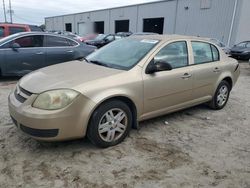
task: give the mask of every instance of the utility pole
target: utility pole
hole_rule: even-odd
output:
[[[3,9],[4,13],[5,23],[7,22],[6,12],[5,7],[5,0],[3,0]]]
[[[9,0],[9,6],[10,20],[11,24],[13,22],[12,17],[13,12],[12,9],[11,4],[11,0]]]

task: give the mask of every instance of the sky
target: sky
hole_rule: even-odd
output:
[[[93,10],[109,8],[122,6],[143,3],[155,1],[159,0],[135,0],[131,1],[125,0],[11,0],[12,8],[14,11],[13,22],[18,23],[25,23],[37,25],[40,25],[44,23],[44,18],[47,17],[59,15],[66,14],[81,12]],[[0,22],[4,22],[3,0],[0,0]],[[9,9],[9,0],[5,0],[6,13]],[[7,14],[7,21],[10,21],[10,16],[11,15]]]

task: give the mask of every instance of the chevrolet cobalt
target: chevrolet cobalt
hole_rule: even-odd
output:
[[[134,36],[113,42],[88,56],[84,61],[72,61],[40,69],[23,77],[18,83],[14,91],[9,96],[9,109],[11,117],[18,128],[35,139],[47,141],[53,141],[73,139],[87,136],[92,143],[100,147],[106,147],[113,146],[123,141],[128,134],[131,128],[136,128],[140,121],[176,111],[203,103],[208,103],[211,108],[217,110],[221,109],[226,105],[232,88],[235,84],[240,74],[240,69],[237,61],[226,56],[220,48],[206,40],[199,37],[192,37],[173,35],[150,35],[146,36]]]

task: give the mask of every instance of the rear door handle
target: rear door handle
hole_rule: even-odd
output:
[[[45,53],[43,52],[37,52],[36,55],[43,55]]]
[[[68,53],[73,53],[73,50],[67,50],[69,51],[65,51]]]
[[[218,67],[215,67],[213,71],[213,72],[217,73],[221,71],[220,70]]]
[[[180,78],[186,79],[190,78],[192,75],[188,73],[186,73]]]

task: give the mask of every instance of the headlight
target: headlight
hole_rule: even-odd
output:
[[[41,109],[50,110],[55,110],[63,108],[70,104],[79,94],[79,93],[73,90],[67,89],[57,89],[59,90],[55,90],[47,91],[43,93],[39,94],[39,95],[36,99],[33,104],[33,107]]]
[[[250,53],[250,51],[243,51],[243,53],[246,53],[244,54],[249,53]]]

